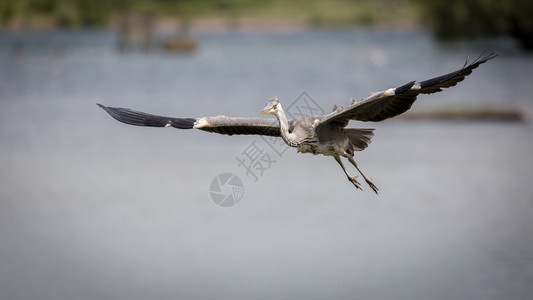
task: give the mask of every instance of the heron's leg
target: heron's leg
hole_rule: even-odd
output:
[[[353,183],[355,187],[362,190],[361,185],[357,180],[357,176],[353,176],[348,173],[345,168],[339,156],[338,155],[334,156],[334,157],[337,162],[341,167],[344,172],[348,178],[348,180]]]
[[[373,189],[376,194],[378,194],[378,189],[373,182],[372,179],[364,175],[353,158],[354,157],[348,156],[348,159],[355,167],[364,178],[367,183]]]

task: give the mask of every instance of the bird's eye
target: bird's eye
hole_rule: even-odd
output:
[[[276,109],[277,108],[277,104],[274,104],[273,107],[273,109]]]

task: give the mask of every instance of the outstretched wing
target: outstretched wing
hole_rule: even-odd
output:
[[[238,118],[222,116],[210,117],[188,118],[177,118],[160,116],[132,110],[127,108],[121,108],[107,107],[100,104],[96,104],[118,121],[128,124],[138,126],[163,127],[173,127],[181,129],[195,129],[222,134],[231,135],[237,134],[252,135],[280,136],[280,130],[279,123],[276,119],[256,118]]]
[[[462,68],[454,72],[420,82],[412,81],[402,86],[374,93],[362,100],[351,105],[344,109],[337,110],[325,116],[321,121],[320,125],[332,122],[340,123],[346,126],[350,120],[367,121],[380,121],[402,114],[410,108],[419,94],[429,94],[442,91],[442,88],[446,88],[454,86],[460,82],[476,68],[481,64],[497,56],[497,54],[492,53],[487,55],[479,57],[469,65],[467,60]]]

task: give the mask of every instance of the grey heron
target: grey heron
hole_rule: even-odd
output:
[[[355,151],[362,151],[368,146],[374,134],[374,129],[352,128],[345,128],[351,120],[367,122],[378,122],[399,115],[410,109],[419,94],[429,94],[442,91],[442,89],[454,86],[480,65],[497,56],[497,54],[492,53],[487,55],[481,56],[468,65],[468,58],[462,68],[450,73],[420,82],[412,81],[398,87],[372,93],[367,97],[359,101],[353,101],[349,106],[339,108],[335,105],[332,113],[316,116],[304,116],[294,120],[288,120],[280,103],[276,98],[268,101],[265,108],[260,114],[269,114],[275,116],[277,120],[265,118],[243,118],[222,116],[187,118],[165,117],[132,110],[125,108],[108,107],[98,104],[103,109],[118,121],[131,125],[159,127],[172,127],[182,129],[195,129],[227,135],[241,134],[246,135],[260,135],[281,137],[288,146],[297,148],[298,152],[304,153],[321,154],[333,157],[340,166],[350,182],[358,189],[362,189],[357,177],[349,174],[340,158],[345,158],[353,165],[376,194],[378,189],[371,179],[363,173],[353,158]]]

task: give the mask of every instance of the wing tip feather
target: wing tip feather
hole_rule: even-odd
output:
[[[408,83],[399,87],[395,88],[396,89],[394,91],[396,95],[401,94],[409,90],[415,85],[415,81],[412,81]]]

